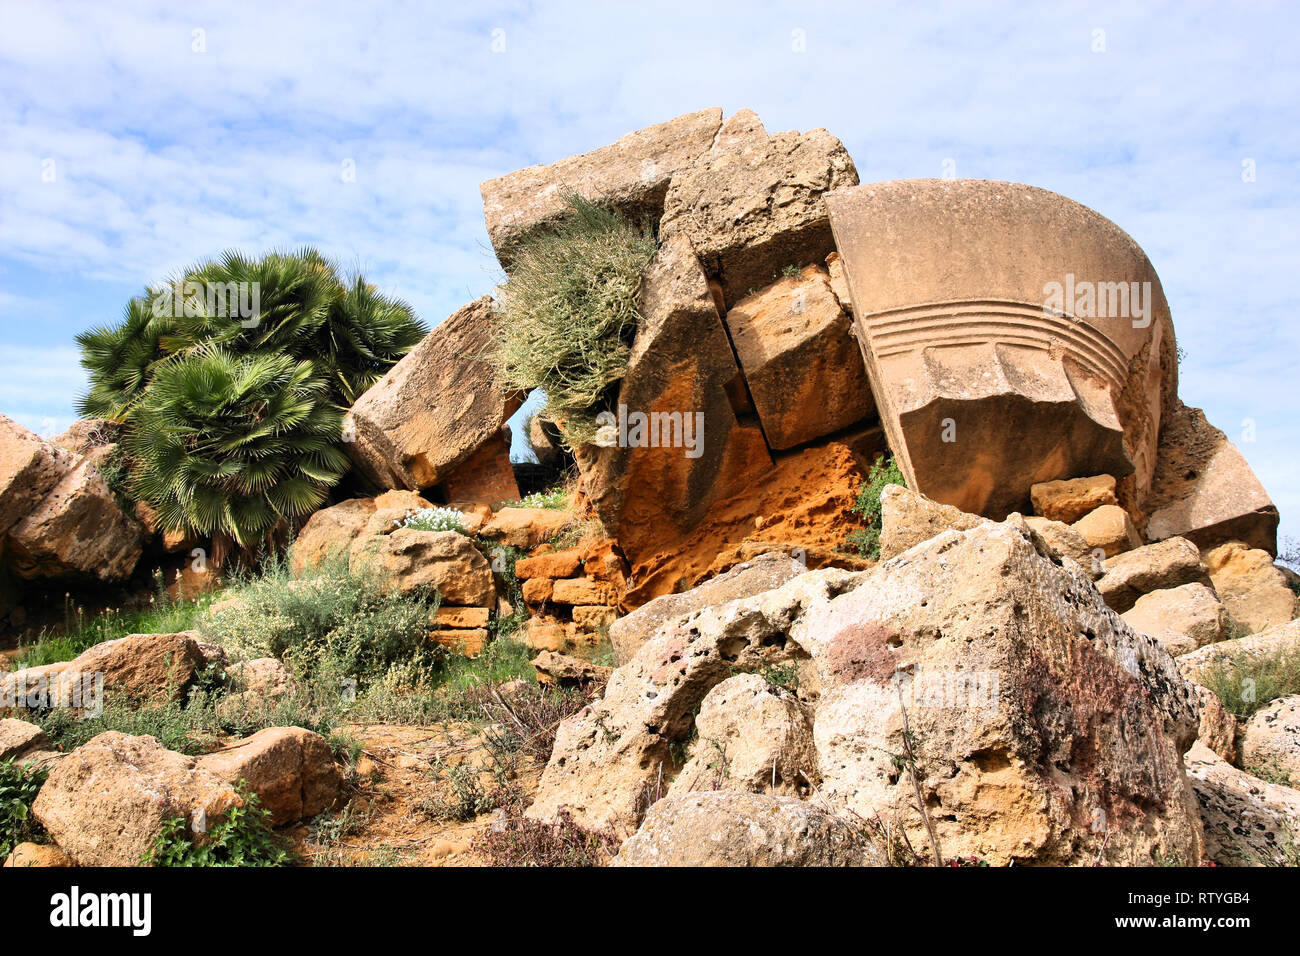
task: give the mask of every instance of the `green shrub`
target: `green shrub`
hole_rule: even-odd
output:
[[[416,510],[408,515],[400,524],[403,528],[426,531],[452,531],[464,534],[463,520],[464,516],[461,512],[452,508],[436,507]]]
[[[231,604],[202,624],[200,630],[205,639],[221,644],[248,657],[277,657],[301,676],[321,675],[365,682],[381,679],[392,664],[416,661],[432,667],[440,663],[446,652],[429,640],[430,624],[439,603],[436,593],[402,594],[374,573],[351,571],[344,556],[317,567],[310,578],[294,579],[284,559],[270,559],[260,573],[226,592]]]
[[[218,564],[232,545],[251,556],[272,527],[314,511],[348,465],[342,450],[341,413],[421,339],[425,331],[406,304],[380,295],[359,276],[342,280],[335,265],[312,249],[247,258],[233,252],[185,271],[175,282],[150,288],[129,303],[121,324],[91,329],[78,337],[91,388],[80,404],[80,414],[121,423],[129,482],[117,479],[133,498],[150,504],[165,530],[212,536]],[[208,302],[204,291],[235,284],[258,289],[257,314],[246,320],[227,304]]]
[[[31,806],[47,777],[47,771],[32,766],[16,764],[13,758],[0,761],[0,858],[6,857],[18,843],[37,841],[43,833],[41,826],[31,815]]]
[[[1274,654],[1249,654],[1245,652],[1230,653],[1211,662],[1201,673],[1199,682],[1217,695],[1227,710],[1240,720],[1247,720],[1258,711],[1279,698],[1300,693],[1300,653],[1282,651]]]
[[[238,790],[244,802],[242,806],[233,807],[211,824],[201,840],[191,840],[188,820],[184,817],[174,817],[167,820],[151,848],[141,860],[141,865],[179,867],[266,867],[283,866],[291,861],[290,855],[270,825],[270,813],[260,805],[260,799],[240,782]]]
[[[570,495],[565,485],[561,484],[543,491],[533,492],[521,498],[513,507],[555,510],[568,510],[570,503]]]
[[[567,198],[572,210],[552,229],[525,241],[513,256],[508,283],[501,289],[501,309],[494,360],[498,380],[507,390],[543,389],[548,399],[540,414],[558,424],[570,446],[592,441],[596,430],[595,420],[609,389],[626,371],[631,342],[637,328],[643,273],[657,250],[649,228],[638,228],[619,215],[601,208],[575,195]]]
[[[895,460],[891,457],[887,459],[878,455],[869,470],[866,479],[860,487],[852,511],[860,516],[866,526],[864,530],[851,532],[847,537],[847,543],[862,556],[878,560],[880,553],[881,513],[880,497],[884,487],[889,484],[905,485],[904,478]]]

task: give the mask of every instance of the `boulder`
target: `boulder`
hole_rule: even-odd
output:
[[[1270,628],[1257,634],[1207,645],[1177,658],[1177,664],[1181,672],[1190,679],[1201,681],[1207,671],[1221,663],[1239,660],[1248,667],[1253,660],[1281,658],[1300,658],[1300,621],[1295,621]]]
[[[612,672],[612,668],[595,664],[578,658],[549,651],[542,651],[530,662],[537,674],[538,684],[549,686],[586,688],[606,682]]]
[[[520,398],[498,389],[487,357],[495,327],[492,299],[485,296],[467,305],[442,322],[355,403],[345,418],[344,431],[347,452],[360,471],[380,488],[422,490],[440,483],[485,443],[498,434],[508,418],[519,406]]]
[[[1226,709],[1220,699],[1214,692],[1195,682],[1191,682],[1197,697],[1196,705],[1198,709],[1198,741],[1229,763],[1236,763],[1238,756],[1238,740],[1240,729],[1236,717]]]
[[[880,559],[886,560],[934,537],[945,530],[966,530],[987,523],[987,519],[966,513],[952,506],[940,504],[896,484],[889,484],[882,489],[880,498],[881,510]]]
[[[1104,573],[1096,585],[1110,607],[1121,614],[1131,609],[1141,596],[1158,590],[1177,588],[1187,584],[1211,585],[1211,580],[1195,545],[1183,538],[1172,538],[1158,543],[1139,547],[1105,561]]]
[[[1108,474],[1118,478],[1117,497],[1126,507],[1143,499],[1150,487],[1163,408],[1175,395],[1177,367],[1172,323],[1158,277],[1142,250],[1116,225],[1078,203],[1034,186],[983,180],[920,179],[871,184],[830,192],[825,201],[844,268],[877,406],[907,486],[941,503],[993,518],[1028,510],[1032,485],[1067,476]]]
[[[820,263],[835,249],[823,196],[830,190],[858,184],[858,173],[841,142],[822,128],[807,133],[785,132],[769,136],[756,115],[746,109],[728,119],[713,147],[672,176],[665,199],[659,234],[666,240],[682,235],[692,242],[709,276],[718,280],[728,305],[773,281],[785,267]]]
[[[95,737],[57,763],[32,805],[32,813],[66,854],[79,866],[138,866],[150,851],[166,820],[179,816],[193,821],[197,813],[210,822],[242,801],[230,783],[199,765],[195,758],[166,750],[156,738],[109,731]]]
[[[430,635],[431,640],[458,655],[471,658],[479,656],[486,648],[491,638],[490,632],[485,628],[456,628],[454,629],[434,629]]]
[[[702,270],[689,241],[680,236],[664,242],[644,279],[641,307],[643,318],[635,337],[626,373],[619,386],[616,407],[627,427],[611,426],[610,445],[581,445],[575,453],[586,491],[608,533],[616,538],[633,567],[655,555],[665,540],[678,541],[700,523],[714,501],[747,488],[773,464],[758,426],[739,422],[727,389],[740,378],[734,355]],[[633,413],[660,422],[658,445],[633,431]]]
[[[589,631],[598,631],[603,628],[608,628],[620,617],[616,607],[605,605],[588,605],[586,606],[573,606],[572,611],[572,620],[577,628]]]
[[[58,676],[57,683],[65,698],[71,693],[71,687],[91,675],[102,675],[105,696],[116,701],[140,703],[183,700],[190,684],[207,663],[194,632],[169,634],[136,634],[95,645],[73,659]]]
[[[818,265],[808,265],[798,275],[786,277],[739,301],[726,313],[725,322],[770,449],[783,451],[846,428],[875,412],[860,349],[851,330],[852,322],[831,290],[828,274]]]
[[[1083,537],[1089,548],[1100,551],[1108,558],[1141,546],[1142,541],[1128,512],[1116,505],[1104,505],[1086,514],[1070,526]]]
[[[124,513],[100,472],[88,459],[75,462],[36,507],[10,529],[7,541],[8,561],[15,574],[27,579],[79,576],[110,582],[122,581],[130,577],[143,551],[143,529],[135,520]]]
[[[807,570],[803,564],[785,554],[768,553],[741,564],[687,592],[658,597],[612,624],[609,633],[617,664],[626,664],[660,627],[669,621],[684,617],[711,606],[725,604],[740,598],[753,596],[780,586]]]
[[[860,585],[822,608],[809,607],[790,637],[811,651],[822,685],[814,729],[824,800],[869,819],[876,813],[905,830],[913,846],[929,846],[917,803],[913,773],[944,858],[977,857],[993,864],[1149,864],[1161,856],[1199,862],[1202,841],[1194,801],[1180,767],[1180,757],[1196,736],[1198,723],[1193,690],[1158,643],[1133,631],[1105,605],[1081,567],[1041,556],[1026,536],[1010,524],[947,532],[864,575]],[[917,770],[899,772],[893,757],[907,752],[907,729]]]
[[[342,781],[328,743],[320,735],[298,727],[272,727],[198,758],[197,767],[233,784],[243,781],[249,790],[257,795],[262,805],[270,814],[270,825],[278,826],[315,815],[331,807],[339,797]]]
[[[385,577],[394,588],[408,594],[420,589],[437,590],[444,602],[454,605],[494,608],[496,597],[496,587],[491,567],[469,538],[457,532],[422,531],[402,528],[390,534],[358,538],[350,548],[350,563],[354,573],[369,572]]]
[[[1208,552],[1204,558],[1209,575],[1220,598],[1227,607],[1234,620],[1249,633],[1257,633],[1271,627],[1291,621],[1296,617],[1296,593],[1291,589],[1284,573],[1274,565],[1272,557],[1267,551],[1247,547],[1243,542],[1228,542]]]
[[[554,509],[524,508],[505,507],[498,510],[480,529],[480,536],[501,544],[525,550],[531,550],[548,541],[574,523],[574,516],[569,511]]]
[[[1244,541],[1249,547],[1277,554],[1276,534],[1279,520],[1278,510],[1242,455],[1220,430],[1209,423],[1202,411],[1176,401],[1166,411],[1160,437],[1157,465],[1146,507],[1150,515],[1145,532],[1151,541],[1179,535],[1192,541],[1204,551],[1230,541]]]
[[[98,467],[102,467],[111,457],[122,435],[123,426],[105,419],[84,419],[76,422],[63,433],[50,440],[52,445],[72,452],[77,455],[88,459]]]
[[[1028,516],[1023,519],[1041,544],[1040,550],[1044,549],[1059,558],[1069,558],[1075,562],[1095,579],[1101,577],[1104,572],[1104,566],[1101,554],[1089,546],[1085,538],[1068,524],[1037,516]]]
[[[0,722],[0,761],[12,759],[17,763],[23,763],[23,756],[33,751],[45,750],[51,747],[50,739],[44,730],[33,724],[13,718],[2,718]]]
[[[585,577],[562,579],[554,581],[550,600],[555,603],[573,605],[607,605],[613,596],[608,585]]]
[[[332,559],[347,555],[352,544],[365,528],[376,510],[375,498],[357,498],[315,512],[299,532],[293,544],[291,556],[291,571],[296,577]]]
[[[515,576],[521,580],[539,578],[564,578],[573,576],[579,573],[583,566],[582,549],[575,548],[563,551],[553,552],[532,557],[519,559],[515,566]]]
[[[1256,712],[1246,724],[1241,747],[1241,761],[1244,768],[1257,775],[1291,787],[1300,787],[1300,695],[1293,694],[1276,699]]]
[[[610,145],[545,166],[532,166],[480,184],[489,238],[503,267],[509,269],[513,251],[520,242],[558,222],[569,208],[565,198],[570,192],[619,211],[633,221],[658,221],[663,212],[664,198],[672,175],[711,147],[722,123],[722,110],[712,107],[625,135]]]
[[[70,468],[75,457],[72,453],[58,449],[7,417],[0,414],[0,536],[36,508]]]
[[[1294,866],[1300,857],[1300,847],[1296,842],[1294,821],[1300,818],[1300,791],[1261,780],[1230,765],[1199,741],[1185,756],[1186,771],[1198,801],[1204,828],[1206,857],[1217,864],[1229,866]]]
[[[1115,495],[1116,482],[1112,475],[1069,479],[1062,479],[1033,484],[1029,490],[1033,508],[1037,515],[1066,524],[1072,524],[1090,512],[1104,505],[1118,505],[1118,500]]]
[[[434,621],[439,628],[458,629],[473,629],[484,628],[489,624],[490,610],[484,607],[463,607],[441,606],[437,610]]]
[[[16,845],[4,862],[2,866],[19,868],[36,867],[69,867],[74,864],[58,847],[25,842]]]
[[[726,867],[861,866],[873,861],[861,827],[842,821],[814,803],[789,797],[727,791],[673,794],[654,804],[639,830],[622,844],[614,866]]]
[[[698,735],[690,750],[690,758],[669,788],[669,796],[695,791],[736,790],[758,793],[806,796],[818,780],[811,711],[789,691],[773,685],[757,674],[739,674],[718,684],[704,698],[695,722]]]
[[[1210,588],[1198,583],[1191,583],[1172,588],[1153,591],[1138,599],[1132,608],[1122,614],[1123,619],[1134,629],[1156,639],[1171,655],[1185,654],[1207,644],[1223,640],[1230,635],[1231,621],[1227,611]]]

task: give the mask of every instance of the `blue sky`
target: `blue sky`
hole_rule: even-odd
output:
[[[755,109],[770,130],[827,128],[846,144],[864,181],[941,175],[950,159],[958,176],[1023,181],[1063,193],[1112,218],[1145,248],[1161,276],[1185,358],[1180,392],[1238,442],[1283,512],[1283,532],[1300,535],[1300,481],[1293,464],[1300,423],[1293,411],[1300,336],[1291,284],[1300,261],[1300,69],[1292,47],[1300,31],[1300,4],[1074,4],[480,3],[449,11],[436,4],[278,3],[2,3],[0,21],[0,411],[48,434],[67,426],[83,381],[72,337],[88,326],[116,320],[128,295],[181,266],[233,246],[250,252],[311,242],[412,304],[430,325],[499,281],[482,221],[479,181],[606,144],[628,131],[708,106]]]

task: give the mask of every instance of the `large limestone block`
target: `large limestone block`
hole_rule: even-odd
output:
[[[726,314],[725,321],[769,447],[775,450],[788,449],[847,427],[875,411],[859,346],[851,331],[851,321],[832,291],[827,273],[817,265],[809,265],[796,276],[789,276],[736,303]]]
[[[180,816],[192,821],[198,811],[210,822],[241,802],[232,784],[199,765],[195,758],[166,750],[156,738],[109,731],[95,737],[57,763],[32,806],[33,814],[75,864],[83,866],[138,866],[169,818]]]
[[[1235,665],[1238,661],[1247,668],[1246,677],[1253,662],[1281,658],[1300,658],[1300,621],[1292,621],[1246,637],[1214,643],[1177,657],[1177,664],[1182,673],[1193,680],[1202,681],[1208,672],[1221,665]]]
[[[899,485],[889,484],[882,489],[880,497],[881,506],[880,559],[886,560],[904,552],[916,545],[932,538],[946,530],[965,530],[987,523],[987,519],[966,513],[955,507],[936,503]]]
[[[872,858],[861,827],[837,818],[815,803],[785,796],[719,791],[715,792],[672,794],[654,805],[640,829],[621,846],[614,866],[711,867],[785,867],[802,866],[835,867],[867,865]]]
[[[94,645],[73,659],[56,679],[65,699],[71,699],[74,685],[85,680],[90,675],[102,675],[104,693],[109,699],[139,702],[183,701],[187,689],[207,661],[196,635],[192,632],[136,634]]]
[[[296,575],[300,575],[319,565],[347,554],[352,544],[365,529],[376,510],[375,498],[361,498],[348,500],[314,513],[299,532],[294,542],[291,553],[291,570]]]
[[[1199,741],[1185,756],[1187,775],[1194,789],[1203,820],[1207,858],[1222,866],[1294,866],[1300,853],[1295,834],[1295,821],[1300,819],[1300,791],[1266,782],[1232,766]]]
[[[1177,374],[1172,323],[1158,277],[1143,251],[1116,225],[1066,197],[1021,184],[970,180],[911,180],[873,184],[834,192],[825,198],[843,263],[879,413],[909,486],[935,500],[993,518],[1028,509],[1031,486],[1054,479],[1103,474],[1120,478],[1119,499],[1127,505],[1143,499],[1152,480],[1162,408],[1175,395]]]
[[[1202,839],[1194,801],[1180,766],[1181,755],[1196,737],[1198,723],[1193,690],[1158,643],[1133,631],[1103,603],[1085,572],[1072,562],[1056,563],[1040,555],[1028,538],[1009,523],[948,532],[867,573],[864,583],[795,624],[790,637],[810,650],[822,680],[815,730],[824,799],[868,818],[875,812],[905,829],[913,846],[929,845],[909,772],[898,773],[891,755],[905,753],[904,720],[915,744],[917,781],[944,858],[977,856],[992,863],[1091,864],[1097,859],[1118,864],[1150,864],[1161,857],[1199,863]]]
[[[1116,482],[1112,475],[1097,476],[1049,481],[1031,486],[1030,495],[1035,512],[1041,516],[1071,525],[1090,512],[1104,505],[1117,505],[1118,501],[1115,495]]]
[[[143,553],[143,530],[139,523],[124,513],[100,472],[89,460],[81,459],[74,464],[32,511],[10,529],[7,541],[8,560],[14,573],[23,578],[93,577],[106,582],[120,582],[130,577]]]
[[[1250,633],[1257,633],[1296,618],[1296,594],[1290,587],[1284,573],[1274,565],[1271,555],[1266,550],[1248,547],[1241,542],[1228,542],[1208,552],[1204,559],[1215,588],[1234,619]]]
[[[501,430],[507,418],[518,408],[520,398],[498,389],[487,356],[495,327],[491,297],[485,296],[470,303],[443,321],[355,403],[345,418],[346,451],[361,472],[381,488],[422,490],[442,482],[452,471]]]
[[[557,222],[568,211],[565,196],[571,193],[616,209],[635,222],[644,219],[657,222],[663,213],[664,197],[673,174],[711,148],[722,121],[722,110],[716,107],[689,114],[626,135],[610,145],[548,165],[531,166],[480,184],[488,233],[501,264],[508,270],[514,249],[520,241]]]
[[[1132,628],[1154,638],[1174,656],[1193,651],[1202,646],[1220,641],[1229,636],[1230,617],[1211,589],[1197,582],[1170,588],[1157,590],[1142,596],[1121,616]]]
[[[5,416],[0,415],[0,536],[37,506],[71,467],[75,456],[43,441],[36,435]]]
[[[723,604],[776,588],[808,570],[803,564],[785,554],[767,553],[740,564],[686,592],[659,596],[610,625],[609,634],[616,661],[620,665],[628,662],[665,622],[687,616],[708,606]]]
[[[1142,540],[1128,512],[1118,505],[1103,505],[1088,513],[1069,526],[1082,536],[1089,547],[1099,552],[1108,558],[1141,546]]]
[[[1275,555],[1278,511],[1239,450],[1227,438],[1225,434],[1208,422],[1202,411],[1176,402],[1164,415],[1156,470],[1146,508],[1151,513],[1146,530],[1148,539],[1157,540],[1176,535],[1188,538],[1204,551],[1229,541],[1239,540]]]
[[[646,273],[641,307],[643,319],[634,339],[627,371],[619,387],[618,405],[630,413],[677,415],[679,442],[661,440],[658,448],[637,441],[629,423],[626,438],[610,435],[613,445],[581,445],[576,457],[586,489],[608,533],[616,538],[634,565],[666,537],[680,539],[701,521],[714,501],[747,487],[773,464],[758,427],[740,424],[727,391],[740,372],[703,272],[689,241],[680,236],[665,242]]]
[[[858,184],[857,170],[841,142],[822,128],[805,133],[785,132],[768,136],[754,113],[744,110],[727,120],[713,148],[671,178],[660,228],[662,237],[685,235],[694,245],[709,275],[719,281],[727,305],[772,282],[785,267],[821,263],[834,248],[823,198],[827,191]]]
[[[808,794],[816,784],[817,774],[811,710],[788,690],[774,686],[758,674],[739,674],[720,683],[705,696],[695,722],[698,734],[688,760],[668,791],[670,795],[692,791],[731,790],[798,796]]]

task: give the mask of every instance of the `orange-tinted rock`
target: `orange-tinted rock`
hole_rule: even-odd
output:
[[[1105,473],[1128,481],[1126,507],[1143,500],[1151,487],[1163,407],[1173,401],[1177,374],[1173,328],[1158,277],[1144,253],[1128,235],[1100,215],[1062,196],[1022,184],[969,180],[909,180],[868,185],[832,193],[826,200],[846,275],[881,418],[909,486],[936,501],[996,519],[1028,508],[1031,485],[1048,480]]]
[[[495,506],[503,502],[519,500],[520,495],[510,458],[510,446],[502,432],[486,441],[466,460],[455,467],[443,482],[446,499],[462,502],[474,502]]]
[[[1150,516],[1146,530],[1148,538],[1156,540],[1174,536],[1186,537],[1204,551],[1235,539],[1275,555],[1279,515],[1270,498],[1240,452],[1221,431],[1207,421],[1203,412],[1177,402],[1165,415],[1150,498],[1146,506]]]
[[[584,445],[576,453],[586,491],[609,534],[616,538],[633,565],[660,541],[684,536],[701,521],[713,502],[750,486],[772,463],[759,429],[736,420],[727,387],[740,373],[700,265],[688,241],[681,237],[666,242],[647,272],[642,303],[643,321],[634,340],[627,372],[620,385],[617,403],[630,414],[678,416],[677,442],[651,447],[639,445],[628,421],[625,447]],[[693,426],[689,436],[683,426],[687,421]]]
[[[1115,495],[1116,481],[1111,475],[1058,480],[1031,485],[1030,493],[1036,515],[1067,524],[1072,524],[1088,513],[1104,505],[1118,505],[1118,500]]]
[[[435,623],[439,629],[471,629],[484,628],[488,624],[490,612],[488,608],[482,607],[470,607],[440,606],[435,615]]]
[[[582,552],[579,548],[517,560],[515,567],[515,574],[520,580],[536,578],[560,578],[574,576],[582,566]]]
[[[298,727],[273,727],[264,729],[243,740],[237,741],[198,759],[197,767],[233,784],[241,782],[260,798],[261,805],[270,813],[271,826],[279,826],[320,813],[332,806],[339,796],[342,780],[326,740],[318,734]]]
[[[738,302],[726,315],[725,321],[769,446],[775,450],[788,449],[850,426],[875,412],[859,345],[851,330],[851,321],[831,289],[828,274],[817,265],[809,265],[796,276],[783,278]]]
[[[1101,550],[1107,558],[1140,547],[1142,542],[1128,513],[1117,505],[1102,505],[1069,526],[1083,537],[1089,548]]]
[[[490,639],[489,631],[483,628],[439,629],[432,631],[430,637],[436,643],[459,655],[467,657],[476,657],[483,653]]]
[[[441,532],[401,529],[389,534],[358,538],[350,549],[349,561],[353,573],[373,573],[403,593],[412,593],[420,589],[436,590],[448,604],[492,608],[496,601],[496,588],[490,564],[466,536],[452,531]]]
[[[535,508],[501,508],[485,523],[480,532],[482,537],[510,546],[530,551],[553,538],[574,522],[573,516],[569,511]]]
[[[550,599],[556,603],[572,605],[599,605],[608,603],[611,595],[609,586],[585,577],[555,580]]]
[[[554,583],[551,578],[534,578],[522,582],[522,595],[525,602],[532,605],[541,604],[551,599]]]
[[[315,512],[299,532],[292,547],[291,558],[291,569],[296,576],[330,560],[347,554],[352,544],[365,528],[376,510],[375,498],[351,499]]]
[[[491,298],[485,296],[463,307],[441,323],[354,404],[345,419],[345,447],[358,469],[380,488],[422,490],[442,482],[485,443],[498,434],[508,417],[519,407],[520,397],[499,390],[486,357],[495,329]]]
[[[0,414],[0,535],[5,532],[34,509],[72,466],[74,454],[54,447],[7,417]]]

